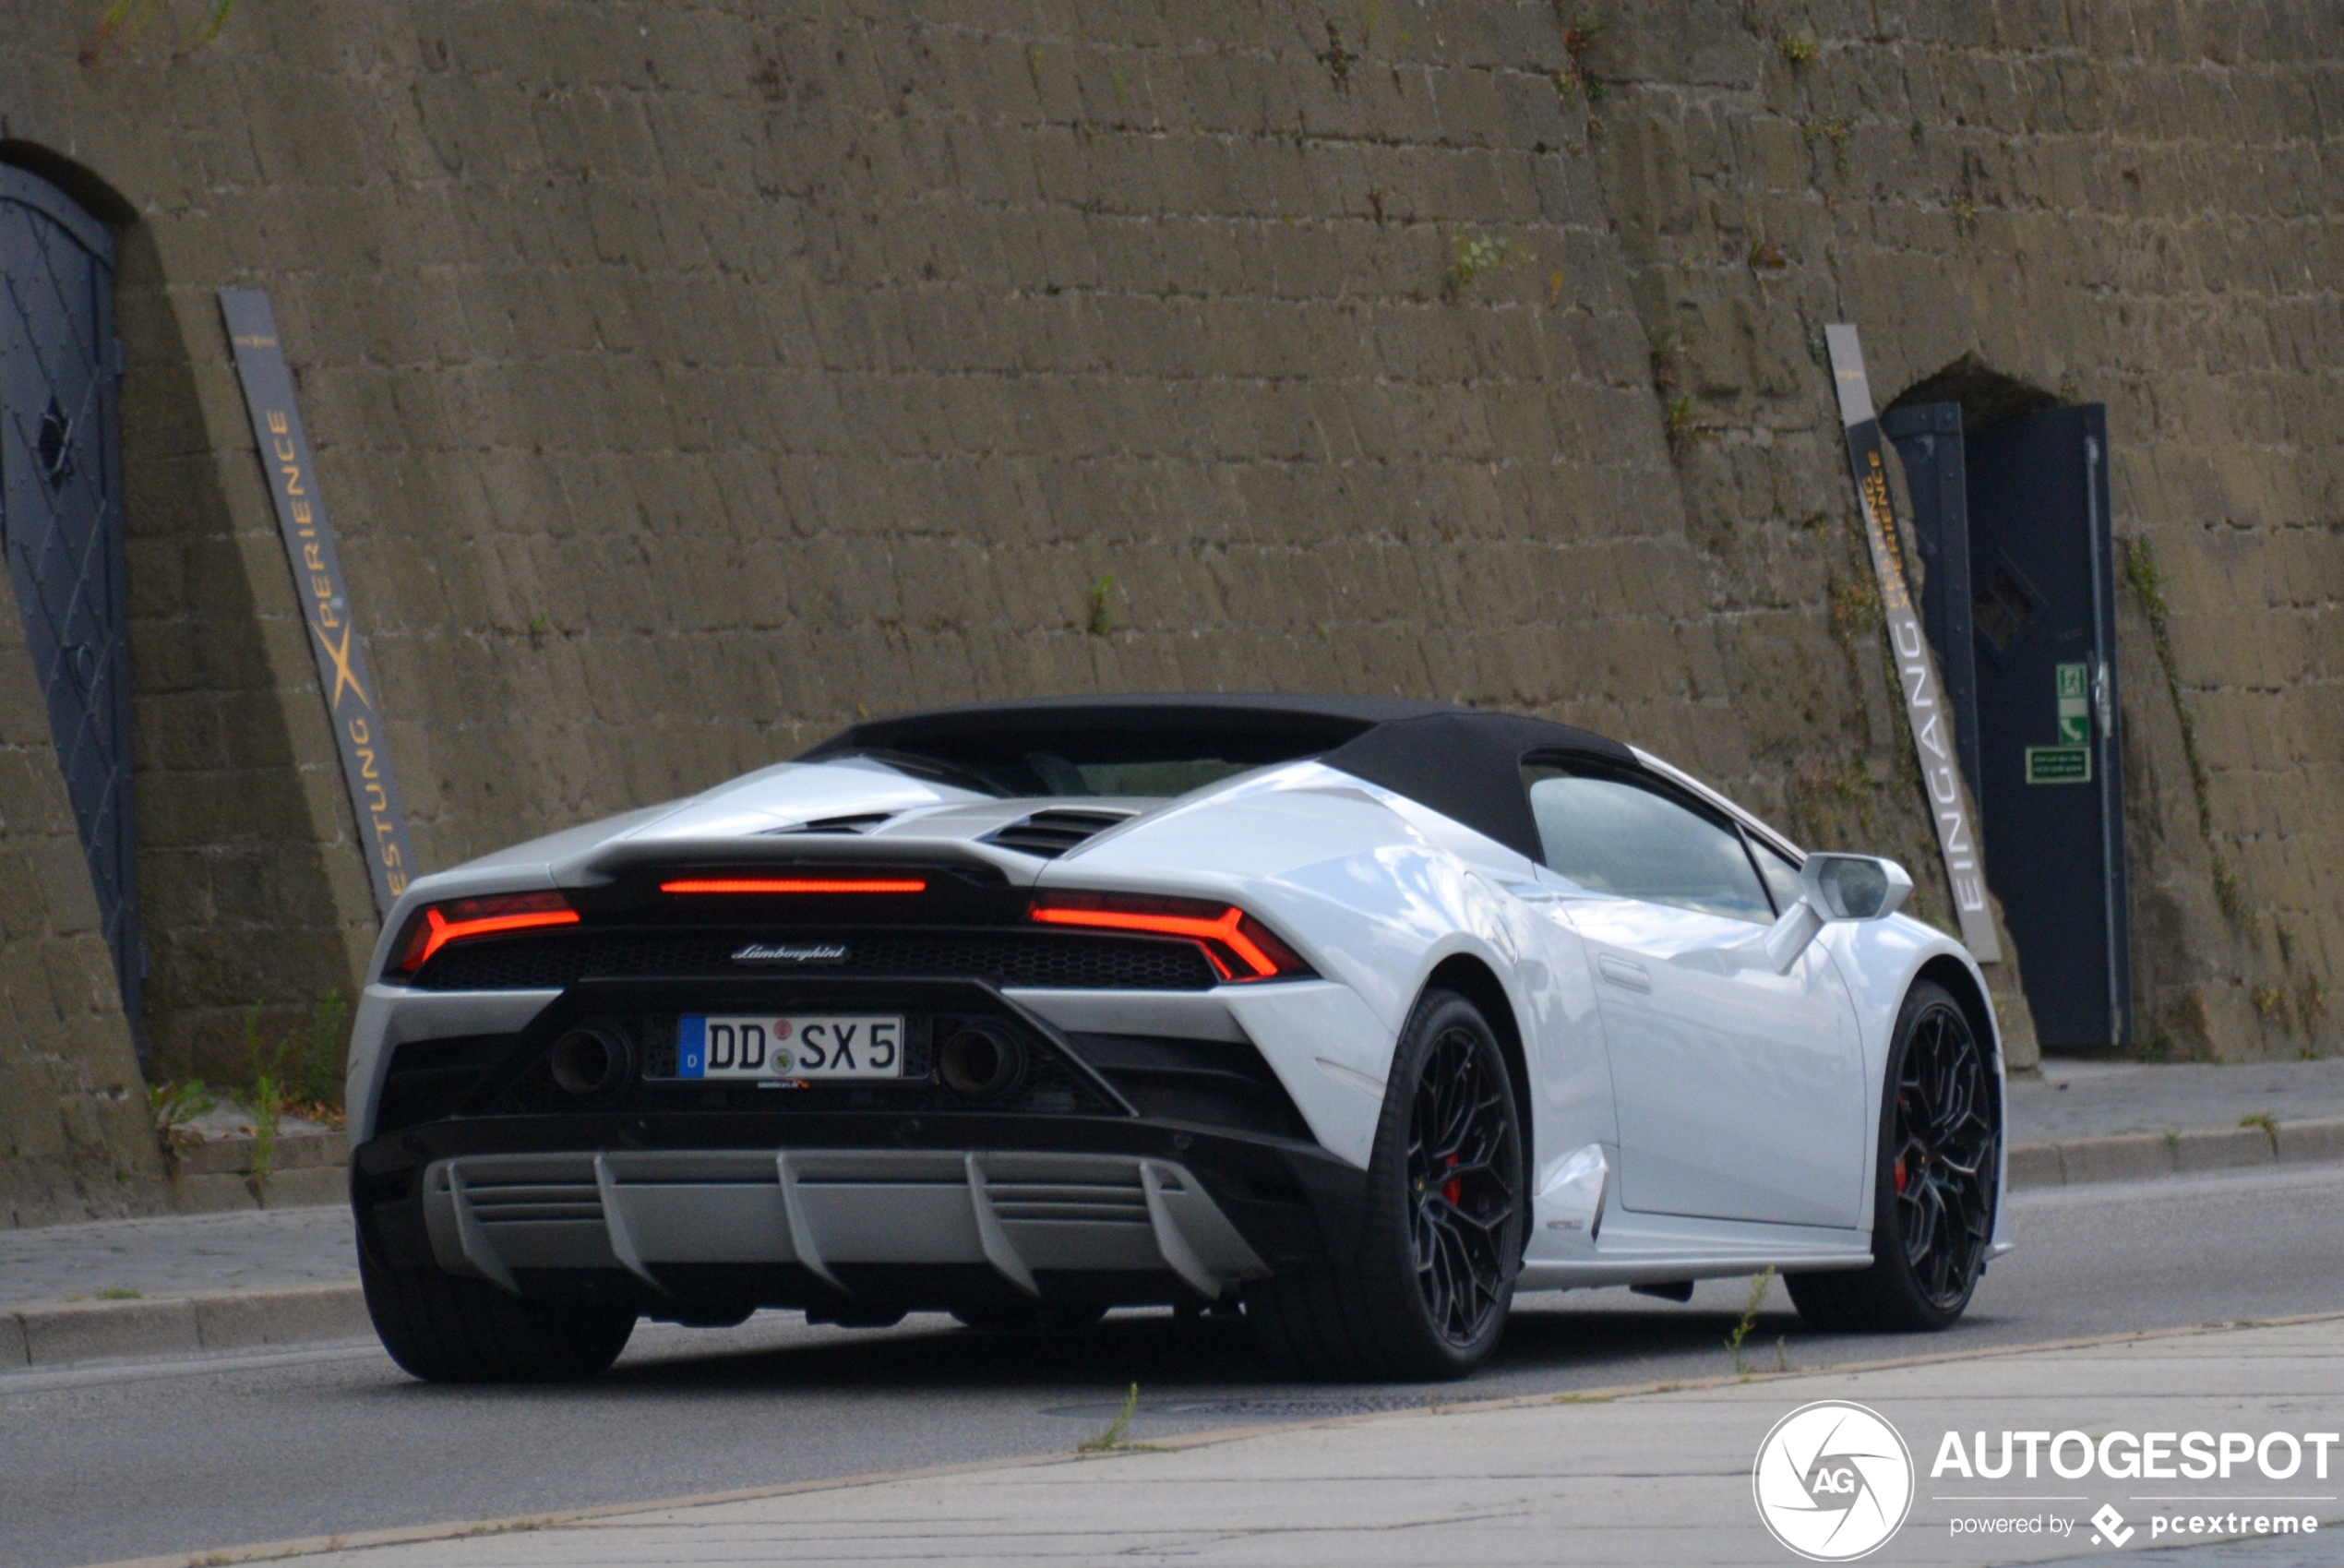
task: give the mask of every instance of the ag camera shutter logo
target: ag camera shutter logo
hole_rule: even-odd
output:
[[[1777,1422],[1762,1442],[1753,1468],[1753,1497],[1761,1520],[1782,1545],[1800,1557],[1817,1562],[1846,1562],[1865,1556],[1890,1539],[1903,1525],[1913,1500],[1915,1469],[1909,1450],[1892,1424],[1866,1406],[1837,1401],[1819,1401],[1795,1409]]]

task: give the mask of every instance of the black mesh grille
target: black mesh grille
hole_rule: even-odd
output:
[[[1202,951],[1190,942],[1032,933],[901,931],[823,936],[821,941],[847,948],[844,960],[817,965],[735,964],[731,955],[749,941],[772,942],[771,933],[641,930],[589,932],[482,940],[448,947],[424,968],[415,984],[437,990],[560,988],[580,979],[784,975],[804,979],[833,975],[881,975],[899,977],[983,978],[1006,987],[1203,991],[1216,981]]]

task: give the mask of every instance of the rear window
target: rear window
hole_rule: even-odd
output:
[[[1150,730],[1082,730],[1070,724],[1046,734],[1008,730],[981,735],[963,734],[848,752],[920,778],[1000,797],[1055,796],[1178,796],[1261,767],[1313,757],[1348,738],[1308,724],[1279,732],[1253,728],[1237,733]]]

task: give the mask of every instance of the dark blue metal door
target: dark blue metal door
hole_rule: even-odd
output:
[[[2021,978],[2045,1049],[2121,1046],[2132,1043],[2128,920],[2114,639],[2114,584],[2104,405],[2053,408],[2002,421],[1966,437],[1968,571],[1987,872],[2024,961]]]
[[[2103,405],[2055,408],[2010,418],[1966,434],[1962,404],[1931,403],[1891,409],[1882,425],[1898,448],[1912,497],[1915,543],[1924,564],[1923,624],[1939,655],[1966,777],[1980,809],[1986,870],[2023,962],[2023,982],[2041,1045],[2052,1050],[2132,1043],[2129,939],[2113,626],[2113,556],[2109,524],[2106,419]]]
[[[110,234],[55,187],[19,170],[0,166],[0,531],[58,754],[133,1027],[138,1029],[142,961],[138,935],[125,546],[119,477],[117,389],[120,358],[113,315],[114,249]]]

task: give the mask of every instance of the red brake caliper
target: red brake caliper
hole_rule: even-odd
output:
[[[1900,1195],[1907,1191],[1908,1174],[1906,1161],[1901,1155],[1896,1163],[1893,1173],[1896,1189]]]
[[[1463,1184],[1461,1178],[1452,1176],[1443,1185],[1442,1191],[1449,1203],[1453,1207],[1461,1207]],[[1447,1158],[1448,1168],[1453,1169],[1460,1164],[1459,1157],[1452,1155]]]

